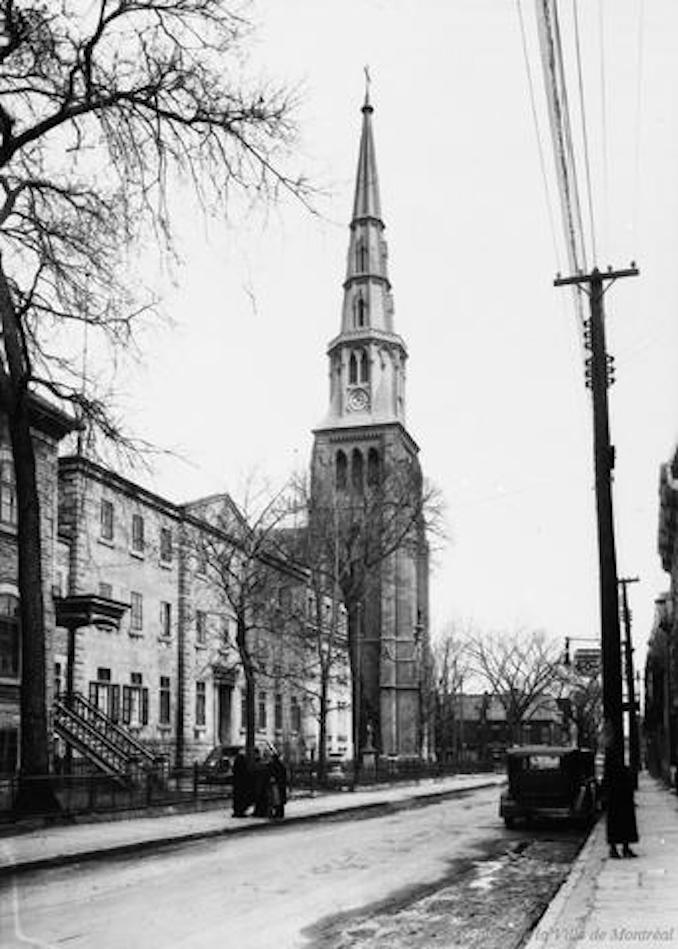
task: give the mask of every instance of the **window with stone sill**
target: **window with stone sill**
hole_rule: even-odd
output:
[[[8,446],[0,446],[0,525],[7,527],[15,528],[17,523],[17,507],[14,468],[11,450]]]
[[[130,603],[131,607],[130,614],[130,631],[138,635],[143,632],[143,598],[141,593],[132,591],[130,595]]]
[[[114,511],[113,504],[110,500],[103,498],[100,504],[100,538],[105,541],[112,542],[114,538]]]
[[[20,675],[20,644],[19,601],[17,597],[11,594],[3,593],[0,597],[0,677],[18,679]]]
[[[132,519],[132,540],[131,547],[133,552],[138,555],[142,555],[144,552],[145,543],[144,532],[144,518],[139,514],[133,514]]]
[[[200,682],[196,682],[195,703],[195,727],[205,727],[206,723],[206,683],[203,681]]]
[[[206,642],[207,634],[207,620],[206,613],[202,610],[196,610],[196,643],[203,646]]]
[[[165,676],[160,676],[159,699],[159,726],[169,726],[171,722],[170,713],[171,715],[171,697],[170,678]]]
[[[160,562],[166,565],[172,563],[172,534],[170,528],[161,528],[160,535]]]
[[[130,685],[123,686],[122,693],[122,716],[123,724],[138,728],[148,724],[148,688],[143,687],[143,680],[142,673],[130,673]]]

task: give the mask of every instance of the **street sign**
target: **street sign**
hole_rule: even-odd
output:
[[[580,648],[575,651],[574,656],[574,669],[582,675],[595,676],[601,672],[601,652],[600,648]]]

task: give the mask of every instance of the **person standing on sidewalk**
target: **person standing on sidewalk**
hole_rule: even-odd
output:
[[[639,841],[636,821],[633,777],[629,768],[622,763],[612,765],[606,778],[605,796],[607,803],[607,840],[609,847],[609,857],[614,858],[625,857],[634,858],[638,855],[628,846]],[[618,844],[622,845],[621,856],[617,848]]]

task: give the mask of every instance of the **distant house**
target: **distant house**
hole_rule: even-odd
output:
[[[448,708],[445,732],[448,742],[436,750],[440,761],[457,761],[463,763],[475,763],[500,758],[511,744],[510,731],[504,708],[498,696],[485,693],[452,695]],[[520,744],[564,744],[569,736],[563,722],[563,715],[555,697],[546,697],[529,712],[522,724]]]

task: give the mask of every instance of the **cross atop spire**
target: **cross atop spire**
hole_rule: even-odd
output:
[[[375,148],[373,138],[371,117],[374,110],[369,97],[371,81],[367,65],[365,69],[366,85],[364,103],[361,110],[363,114],[363,121],[356,180],[356,186],[353,211],[353,220],[369,217],[381,220],[381,212]]]
[[[365,97],[363,106],[361,111],[365,112],[366,110],[373,111],[371,104],[370,105],[369,95],[371,83],[371,79],[369,71],[369,66],[365,64],[364,68],[365,78]]]

